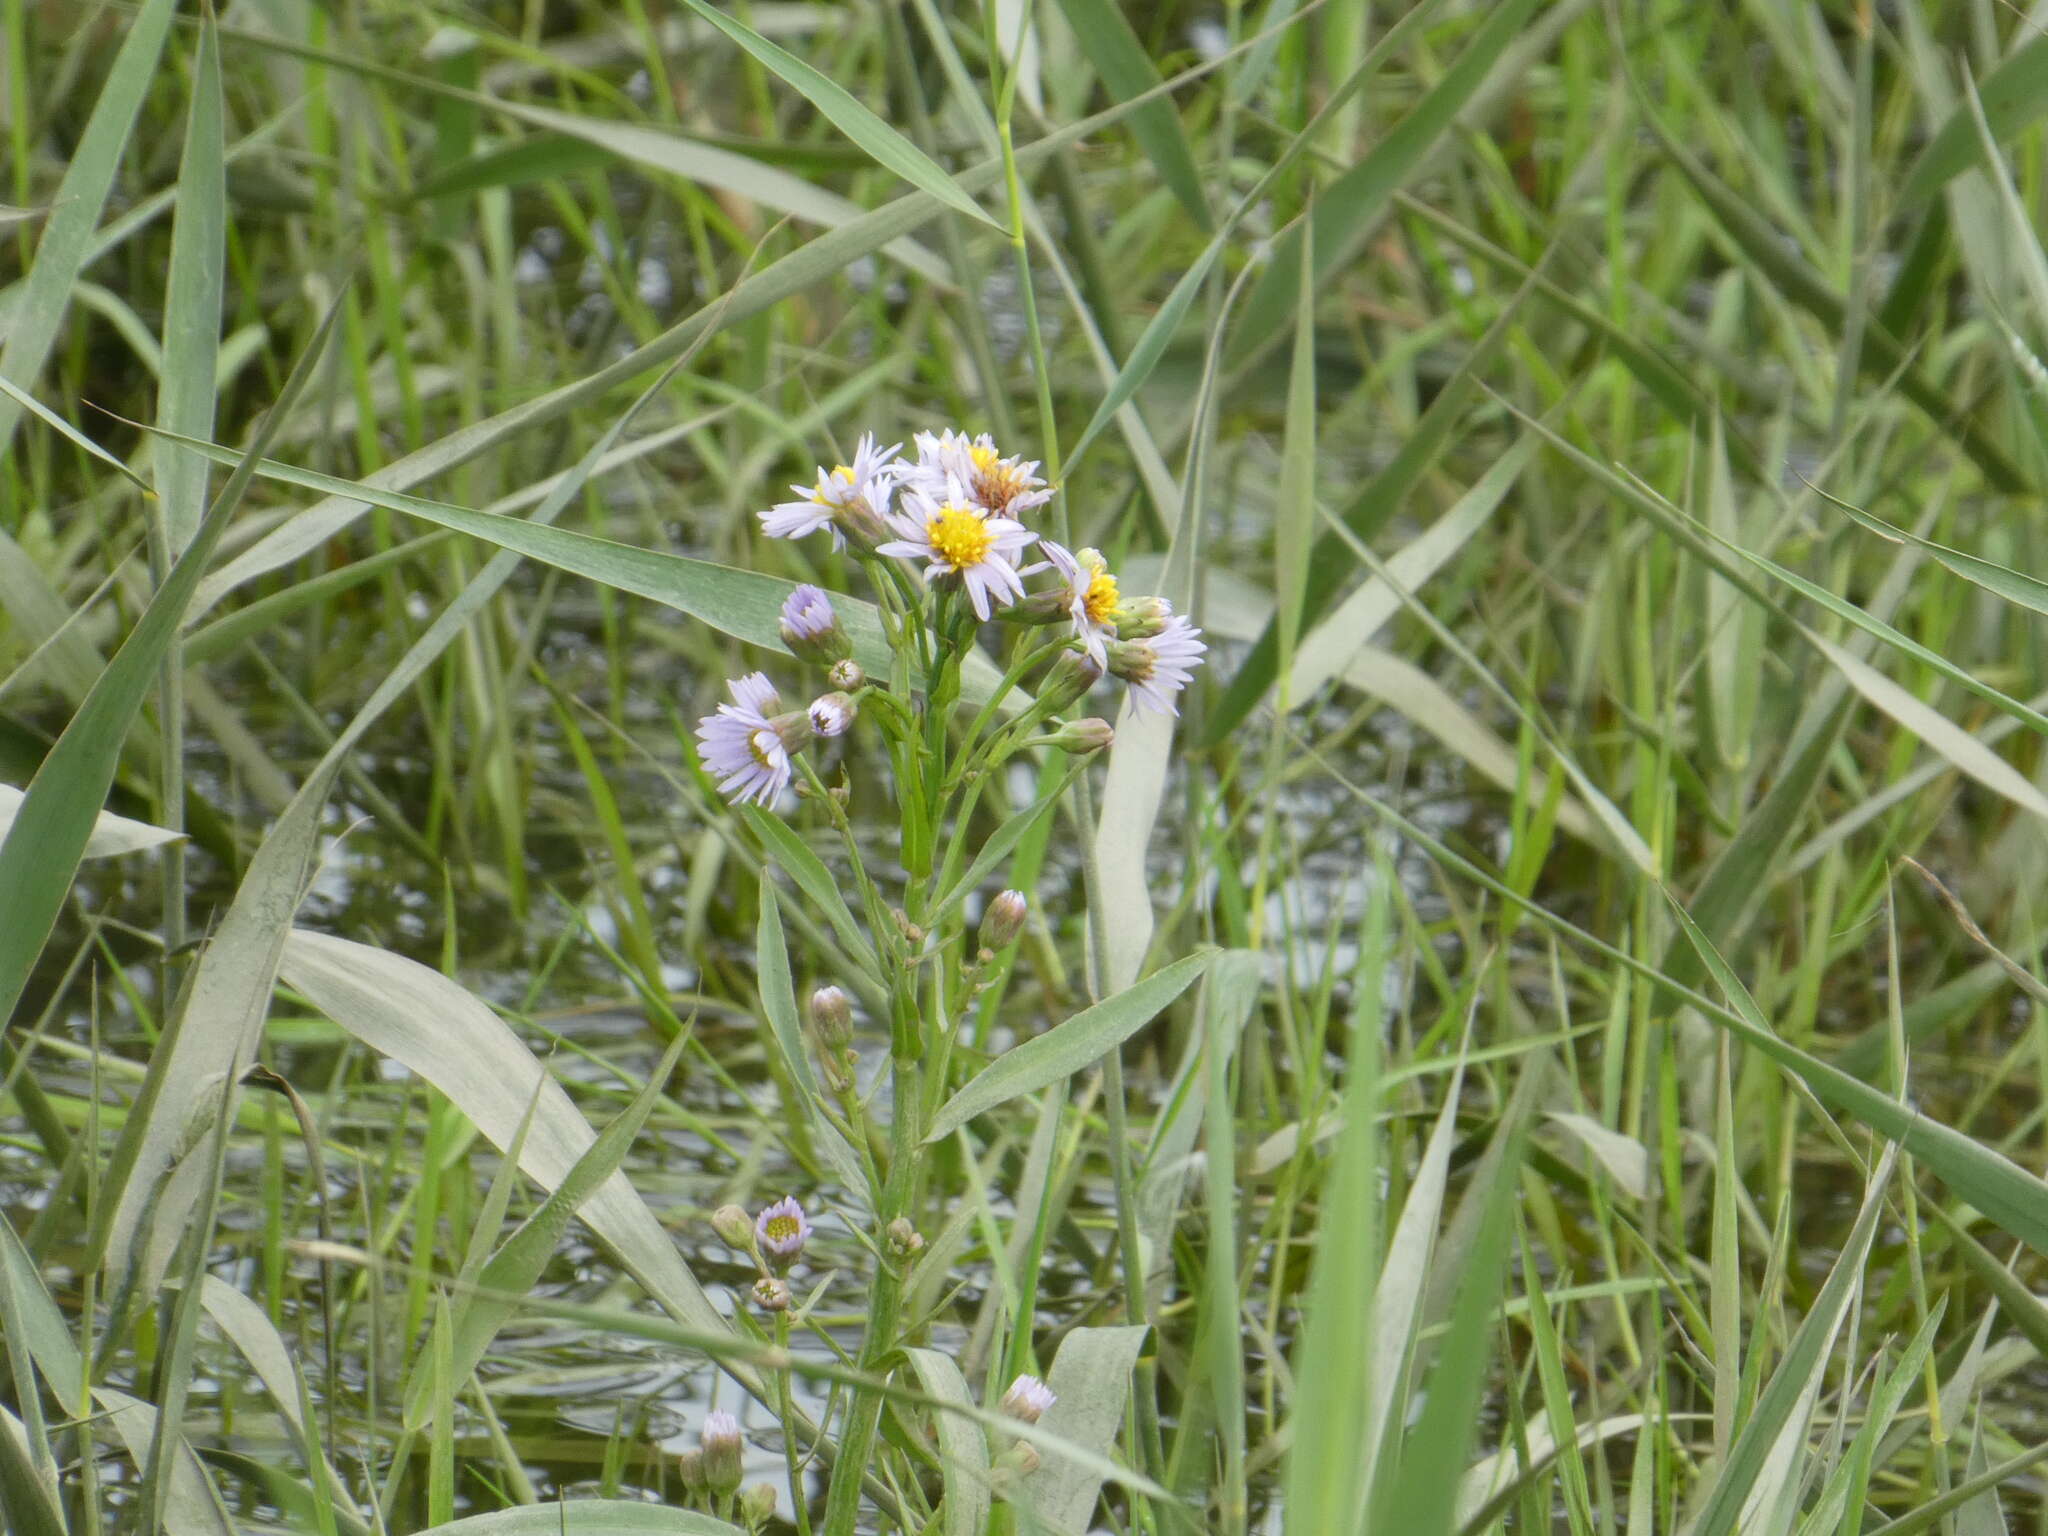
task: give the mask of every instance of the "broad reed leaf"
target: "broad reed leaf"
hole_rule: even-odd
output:
[[[1001,1055],[970,1080],[939,1109],[924,1140],[929,1144],[943,1139],[981,1113],[1067,1077],[1098,1060],[1154,1018],[1206,971],[1222,951],[1202,948]]]
[[[1045,1381],[1057,1399],[1037,1426],[1062,1442],[1107,1457],[1125,1417],[1133,1370],[1149,1329],[1143,1326],[1075,1327],[1062,1341]],[[1040,1468],[1025,1481],[1016,1497],[1024,1506],[1029,1520],[1060,1536],[1090,1530],[1104,1477],[1100,1466],[1047,1446]]]
[[[150,849],[180,839],[184,834],[108,812],[101,812],[94,818],[81,858],[105,858]],[[25,797],[23,791],[11,785],[0,784],[0,838],[4,838],[14,822]]]
[[[703,1514],[639,1500],[584,1499],[534,1504],[466,1517],[420,1530],[419,1536],[746,1536],[739,1527]]]
[[[778,615],[795,582],[760,573],[608,540],[543,522],[476,511],[381,488],[374,477],[357,482],[265,459],[256,470],[267,479],[337,496],[348,496],[482,539],[496,546],[681,611],[745,642],[787,654],[779,636]],[[875,607],[862,600],[834,594],[833,603],[853,642],[856,656],[873,675],[887,676],[891,656]],[[976,651],[963,668],[963,696],[971,703],[984,701],[1001,676],[984,653]],[[191,439],[174,438],[214,458],[228,459],[229,451]]]
[[[976,1423],[960,1413],[941,1412],[934,1414],[940,1472],[945,1487],[942,1536],[984,1536],[991,1501],[989,1456],[986,1435]],[[928,1395],[971,1410],[975,1405],[953,1357],[935,1349],[913,1347],[904,1351],[921,1386]]]

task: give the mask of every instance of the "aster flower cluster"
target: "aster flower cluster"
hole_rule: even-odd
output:
[[[816,1427],[834,1443],[822,1532],[859,1529],[865,1474],[875,1459],[892,1460],[882,1385],[911,1349],[930,1347],[929,1316],[907,1305],[928,1265],[949,1263],[955,1246],[923,1238],[917,1222],[934,1214],[924,1168],[939,1107],[998,1048],[994,1020],[1020,951],[1039,959],[1054,936],[1023,889],[977,892],[1024,830],[1011,818],[1006,843],[975,845],[989,818],[977,815],[979,796],[1016,754],[1051,747],[1038,793],[1048,807],[1114,739],[1107,720],[1075,714],[1098,684],[1122,682],[1132,709],[1172,716],[1206,649],[1199,630],[1161,597],[1127,593],[1101,551],[1068,547],[1038,526],[1055,493],[1037,462],[1002,452],[990,438],[951,430],[916,435],[910,456],[864,435],[848,462],[825,467],[759,516],[766,535],[797,540],[825,534],[867,574],[873,607],[798,584],[780,608],[780,643],[819,689],[788,693],[765,671],[746,672],[696,730],[702,765],[734,805],[774,809],[793,790],[822,806],[841,841],[847,893],[822,891],[817,857],[778,829],[763,828],[762,843],[843,942],[827,959],[844,970],[812,987],[799,1017],[786,968],[772,998],[763,972],[763,1013],[782,1091],[850,1199],[841,1212],[866,1314],[854,1385]],[[810,1214],[787,1195],[755,1212],[730,1204],[711,1216],[712,1229],[753,1269],[737,1315],[777,1350],[765,1393],[787,1429],[793,1422],[791,1335],[806,1330],[828,1350],[845,1351],[813,1313],[839,1272],[812,1273],[793,1291],[814,1235]],[[1036,1424],[1055,1402],[1045,1382],[1022,1373],[999,1395],[991,1377],[990,1491],[1010,1499],[1038,1465]],[[889,764],[899,872],[877,868],[872,823],[848,816],[849,782],[826,783],[837,737],[872,729]],[[705,1498],[729,1518],[737,1484],[738,1428],[721,1422],[702,1448]],[[887,1073],[859,1039],[861,1019],[888,1033]],[[792,1491],[803,1484],[796,1435],[783,1435]],[[1018,1339],[996,1350],[1013,1368],[1020,1363]]]
[[[1206,650],[1200,630],[1158,596],[1127,597],[1099,550],[1069,550],[1025,521],[1055,494],[1034,461],[1002,453],[990,438],[949,430],[916,434],[910,459],[864,434],[849,462],[819,469],[812,483],[791,485],[796,497],[760,512],[761,527],[771,537],[798,539],[824,532],[867,565],[877,584],[884,634],[898,655],[960,654],[974,644],[971,625],[1000,620],[1016,627],[1025,665],[1013,668],[1013,686],[1035,667],[1041,671],[1034,725],[1079,702],[1105,674],[1125,682],[1137,707],[1170,715]],[[826,670],[831,688],[801,708],[788,708],[767,674],[755,671],[727,683],[731,699],[701,721],[697,733],[703,764],[734,804],[772,805],[802,773],[805,748],[851,730],[864,703],[894,686],[903,708],[887,712],[899,724],[930,704],[907,699],[909,678],[869,679],[830,597],[816,586],[798,585],[780,613],[780,638],[796,658]],[[1080,730],[1056,724],[1036,739],[1013,729],[1006,748],[1054,742],[1071,750],[1093,750],[1108,741],[1107,726]]]

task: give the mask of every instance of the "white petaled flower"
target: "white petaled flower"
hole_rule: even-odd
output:
[[[769,804],[787,787],[792,776],[791,747],[799,747],[810,726],[805,715],[781,715],[779,695],[764,673],[755,672],[727,683],[734,703],[719,705],[715,713],[701,718],[696,733],[704,766],[719,782],[720,791],[734,804]]]
[[[894,487],[895,460],[901,444],[879,449],[871,432],[861,436],[851,464],[840,464],[829,470],[820,465],[814,485],[791,484],[799,499],[780,503],[758,514],[765,532],[772,537],[799,538],[829,527],[836,547],[843,548],[849,531],[863,544],[872,545],[881,535]]]
[[[918,433],[913,440],[919,458],[901,470],[902,481],[937,497],[950,481],[958,481],[971,501],[993,514],[1016,517],[1048,501],[1054,492],[1045,480],[1035,474],[1039,462],[1002,454],[987,433],[971,438],[967,434],[948,429],[938,434]]]
[[[933,496],[921,490],[906,489],[889,522],[900,538],[876,546],[879,554],[926,561],[925,578],[958,576],[979,619],[988,620],[995,602],[1006,605],[1025,595],[1014,556],[1035,541],[1036,535],[1015,520],[990,514],[969,501],[958,481],[949,482],[944,496]]]
[[[845,734],[851,727],[856,717],[857,707],[854,700],[844,692],[833,692],[820,696],[811,703],[808,713],[812,728],[817,736],[830,738]]]
[[[1056,1401],[1056,1397],[1039,1378],[1028,1374],[1019,1374],[1000,1400],[1000,1409],[1010,1416],[1028,1424],[1035,1424]]]
[[[1160,630],[1148,640],[1120,641],[1108,647],[1109,671],[1126,680],[1137,703],[1158,713],[1178,714],[1175,697],[1187,684],[1207,648],[1200,638],[1201,631],[1184,618],[1168,610]]]
[[[1062,604],[1086,653],[1100,669],[1107,667],[1106,643],[1117,637],[1116,616],[1120,600],[1117,579],[1108,569],[1100,552],[1089,547],[1073,553],[1049,540],[1041,540],[1040,547],[1063,582]]]

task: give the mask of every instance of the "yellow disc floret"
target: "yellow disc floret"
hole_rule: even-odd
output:
[[[810,498],[813,502],[823,505],[837,504],[842,498],[845,490],[854,486],[855,477],[852,469],[844,464],[834,468],[830,476],[821,476]]]
[[[798,1218],[785,1214],[780,1214],[770,1218],[766,1224],[766,1234],[771,1241],[779,1243],[785,1242],[798,1236],[801,1229]]]
[[[956,569],[967,569],[981,564],[988,556],[995,542],[995,536],[981,515],[972,509],[955,504],[947,504],[927,524],[927,537],[934,556]]]
[[[1120,596],[1116,579],[1108,570],[1101,554],[1094,549],[1083,549],[1077,558],[1089,577],[1083,601],[1088,620],[1099,626],[1108,625],[1120,601]]]

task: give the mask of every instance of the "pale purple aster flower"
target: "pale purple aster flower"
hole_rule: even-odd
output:
[[[1184,618],[1168,611],[1159,633],[1146,640],[1120,641],[1108,648],[1109,670],[1126,681],[1139,705],[1159,713],[1178,714],[1174,697],[1185,687],[1207,648],[1200,638],[1201,631]]]
[[[727,1411],[719,1410],[708,1414],[700,1430],[700,1444],[704,1477],[711,1491],[727,1497],[737,1489],[744,1474],[743,1456],[744,1446],[741,1427],[737,1419]]]
[[[892,461],[899,452],[901,444],[877,449],[872,432],[861,436],[851,464],[841,464],[829,470],[820,465],[814,485],[791,484],[799,499],[780,503],[758,514],[765,532],[772,537],[797,538],[830,527],[836,547],[843,548],[849,532],[864,546],[872,546],[885,532],[883,524],[894,487]]]
[[[818,737],[838,737],[851,728],[857,713],[857,706],[850,696],[842,692],[833,692],[820,696],[811,703],[808,713],[812,728]]]
[[[799,583],[784,602],[779,618],[779,634],[786,647],[801,659],[827,666],[850,655],[851,646],[827,594],[813,585]]]
[[[697,734],[703,766],[719,781],[720,791],[735,804],[769,804],[788,786],[793,770],[789,752],[791,745],[801,745],[801,739],[791,743],[792,722],[807,722],[804,716],[781,716],[779,697],[764,673],[756,672],[728,682],[734,703],[718,705],[716,713],[700,718]]]
[[[1047,482],[1035,474],[1039,462],[1003,455],[987,433],[971,438],[964,433],[948,429],[938,434],[918,433],[913,440],[919,457],[901,470],[901,482],[936,497],[944,493],[948,481],[958,481],[972,502],[994,515],[1016,517],[1048,501],[1054,492]]]
[[[902,508],[889,516],[890,525],[902,537],[876,547],[879,554],[926,561],[925,578],[958,576],[979,619],[990,618],[993,598],[1007,604],[1025,595],[1014,557],[1037,537],[1017,521],[985,512],[968,500],[957,481],[952,481],[943,499],[906,488]]]
[[[1028,1424],[1036,1424],[1058,1399],[1039,1378],[1028,1374],[1019,1374],[1000,1400],[999,1408],[1006,1414]]]
[[[1077,639],[1098,668],[1107,667],[1106,644],[1117,636],[1116,615],[1120,600],[1117,581],[1099,551],[1088,547],[1074,553],[1049,540],[1041,540],[1040,547],[1065,586],[1059,597]]]
[[[756,1238],[762,1256],[772,1269],[785,1270],[799,1258],[813,1228],[795,1198],[787,1197],[763,1209],[756,1220]]]

